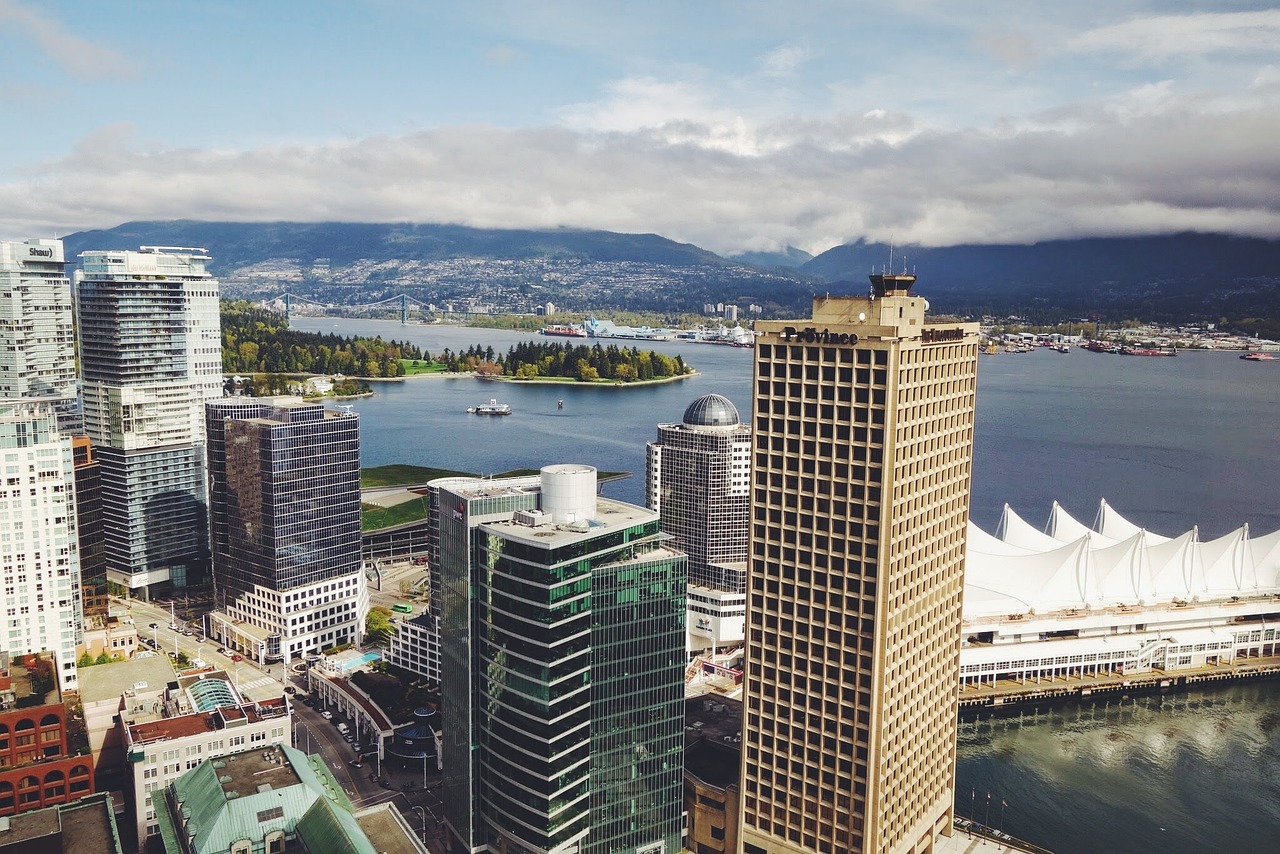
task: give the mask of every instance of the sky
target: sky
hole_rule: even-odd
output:
[[[47,237],[145,219],[455,223],[492,228],[593,228],[660,235],[725,254],[795,246],[813,253],[858,239],[930,246],[1202,231],[1280,238],[1280,6],[1227,1],[1116,0],[1112,2],[759,0],[471,0],[270,0],[133,0],[129,2],[0,0],[0,239]]]

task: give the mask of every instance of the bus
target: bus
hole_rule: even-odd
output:
[[[392,611],[403,613],[412,613],[413,609],[412,606],[406,603],[398,602],[392,605]]]

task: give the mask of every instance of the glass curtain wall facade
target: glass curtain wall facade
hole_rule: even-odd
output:
[[[761,322],[755,361],[753,492],[743,746],[743,844],[746,854],[842,851],[903,852],[930,850],[938,835],[950,835],[954,793],[960,615],[972,451],[978,330],[976,324],[925,323],[925,301],[909,292],[915,276],[872,276],[873,298],[816,298],[811,321]]]
[[[204,267],[209,260],[202,250],[144,247],[142,251],[84,252],[76,279],[76,311],[79,330],[84,424],[101,464],[105,558],[109,581],[132,591],[153,592],[206,583],[209,558],[203,402],[222,395],[218,284]]]
[[[66,276],[63,244],[61,240],[38,239],[22,242],[0,240],[0,398],[43,399],[50,401],[58,417],[60,431],[67,437],[81,431],[75,352],[74,310],[70,279]]]
[[[444,714],[471,712],[469,741],[445,731],[445,814],[456,849],[546,852],[680,851],[682,788],[685,555],[664,547],[657,517],[651,511],[601,499],[591,521],[560,524],[544,513],[537,478],[506,481],[440,481],[433,483],[432,525],[440,531],[440,572],[443,593],[442,676]],[[459,831],[469,828],[473,834],[468,843]]]
[[[297,400],[261,400],[230,398],[206,404],[215,600],[222,612],[276,634],[268,643],[267,655],[289,658],[313,649],[356,639],[364,616],[357,591],[363,589],[360,547],[360,416]]]

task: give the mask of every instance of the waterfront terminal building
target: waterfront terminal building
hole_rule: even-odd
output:
[[[995,536],[970,524],[967,547],[960,678],[964,690],[993,685],[998,679],[1032,683],[1071,677],[1184,671],[1280,653],[1280,531],[1253,538],[1247,525],[1215,539],[1202,541],[1196,528],[1172,538],[1147,531],[1123,518],[1103,500],[1092,529],[1072,517],[1055,502],[1043,532],[1006,507]]]

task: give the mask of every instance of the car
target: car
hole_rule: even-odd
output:
[[[360,754],[362,750],[362,746],[357,743],[353,743],[352,746],[354,753]]]
[[[176,623],[172,623],[167,627],[171,630],[172,630],[176,631],[178,629],[178,625]]]
[[[358,769],[363,767],[363,763],[358,759],[352,759],[347,764],[352,767]]]
[[[231,658],[232,661],[238,663],[243,661],[244,657],[238,653],[232,655]]]
[[[158,628],[158,624],[154,622],[151,622],[148,627],[152,629],[156,629]]]
[[[332,720],[333,716],[331,711],[326,710],[321,713],[322,717],[327,720]]]
[[[292,686],[286,686],[284,689],[284,693],[291,695],[296,694],[296,688]]]
[[[217,649],[217,653],[225,655],[226,654],[226,650],[224,647],[220,647]]]
[[[350,744],[354,742],[353,736],[346,732],[343,736],[344,740]]]

